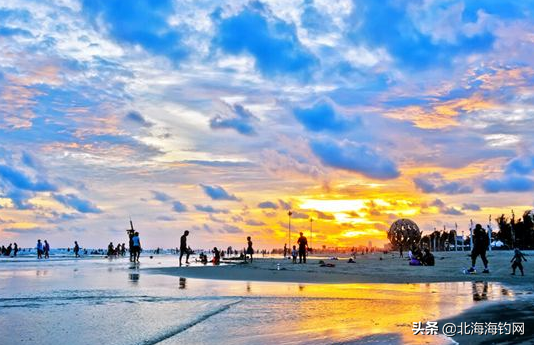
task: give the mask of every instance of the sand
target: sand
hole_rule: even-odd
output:
[[[509,251],[494,251],[488,254],[490,274],[481,274],[482,264],[479,257],[477,262],[478,274],[464,274],[462,269],[470,267],[470,259],[467,252],[435,252],[436,265],[432,267],[418,266],[409,266],[406,259],[399,258],[398,254],[386,254],[376,253],[356,256],[355,263],[347,263],[347,257],[336,260],[329,260],[325,258],[315,258],[309,259],[307,264],[294,264],[289,260],[270,258],[256,258],[253,263],[222,266],[182,267],[151,268],[146,271],[153,273],[193,278],[250,281],[265,281],[282,282],[343,284],[348,283],[418,283],[441,282],[480,281],[500,282],[512,285],[532,286],[534,282],[534,268],[531,261],[524,262],[526,276],[521,276],[518,270],[515,277],[511,275],[510,259],[514,255]],[[327,263],[335,264],[335,267],[319,267],[319,260],[323,260]],[[524,253],[529,258],[534,252],[528,252]],[[279,263],[281,270],[276,270]]]

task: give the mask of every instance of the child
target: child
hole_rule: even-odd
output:
[[[527,261],[525,257],[521,251],[517,248],[516,248],[514,252],[514,255],[511,261],[512,262],[512,268],[513,272],[512,275],[515,275],[516,268],[519,268],[520,271],[522,276],[524,276],[524,273],[522,263],[522,259],[526,261]]]
[[[296,264],[297,260],[296,262],[297,258],[298,252],[295,245],[294,244],[293,249],[291,255],[292,253],[292,259],[294,264]]]

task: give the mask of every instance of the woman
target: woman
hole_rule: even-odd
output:
[[[252,264],[254,251],[253,248],[253,244],[249,235],[247,238],[247,247],[246,254],[249,254],[250,256],[250,261]],[[245,254],[245,263],[247,258]]]

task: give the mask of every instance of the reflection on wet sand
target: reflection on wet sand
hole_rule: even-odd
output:
[[[186,278],[184,277],[180,277],[179,280],[179,289],[186,289]]]

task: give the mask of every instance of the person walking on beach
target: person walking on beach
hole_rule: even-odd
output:
[[[247,247],[246,254],[249,254],[250,256],[250,261],[252,264],[253,260],[253,256],[254,252],[253,248],[253,244],[249,235],[247,238]],[[245,254],[245,262],[247,261],[246,256]]]
[[[295,245],[294,245],[291,253],[292,257],[292,261],[294,265],[295,264],[297,263],[297,258],[298,252]]]
[[[44,258],[47,259],[49,258],[50,245],[49,244],[46,239],[45,241],[44,239],[44,249],[43,247],[44,253]]]
[[[284,255],[283,253],[284,259],[286,258],[288,253],[287,244],[284,244]]]
[[[299,246],[299,263],[303,263],[302,262],[306,263],[306,255],[307,245],[308,247],[307,238],[302,234],[304,233],[300,232],[300,236],[297,242]]]
[[[76,258],[80,257],[79,252],[80,248],[77,241],[74,241],[74,247],[73,252],[74,250],[75,258]]]
[[[13,248],[14,257],[16,257],[19,250],[17,243],[14,243],[14,250]]]
[[[36,247],[37,251],[37,257],[38,259],[42,259],[43,251],[43,245],[40,239],[38,239]]]
[[[135,232],[135,233],[132,239],[133,243],[133,251],[134,253],[133,258],[133,262],[139,262],[139,259],[141,250],[141,246],[140,241],[139,232]]]
[[[112,242],[110,242],[108,246],[107,256],[110,258],[114,255],[114,246]]]
[[[522,260],[527,261],[525,257],[521,251],[517,248],[515,248],[514,253],[514,255],[511,261],[512,262],[512,268],[513,272],[510,274],[515,275],[516,268],[520,268],[519,269],[521,273],[521,276],[524,276],[523,266],[522,264]]]
[[[214,265],[218,265],[220,264],[220,260],[221,256],[220,257],[220,252],[217,247],[214,247],[213,250],[214,255],[213,259],[213,263]]]
[[[187,236],[189,235],[189,231],[187,230],[186,230],[180,239],[180,250],[179,265],[182,266],[182,258],[185,252],[186,256],[186,264],[189,264],[189,261],[188,261],[190,253],[188,249],[187,242]]]
[[[466,271],[470,273],[476,272],[475,264],[478,256],[480,256],[484,265],[484,269],[482,273],[489,273],[488,265],[488,261],[486,257],[486,251],[488,247],[489,243],[489,239],[486,232],[480,224],[476,224],[473,237],[473,249],[471,255],[472,267]]]

